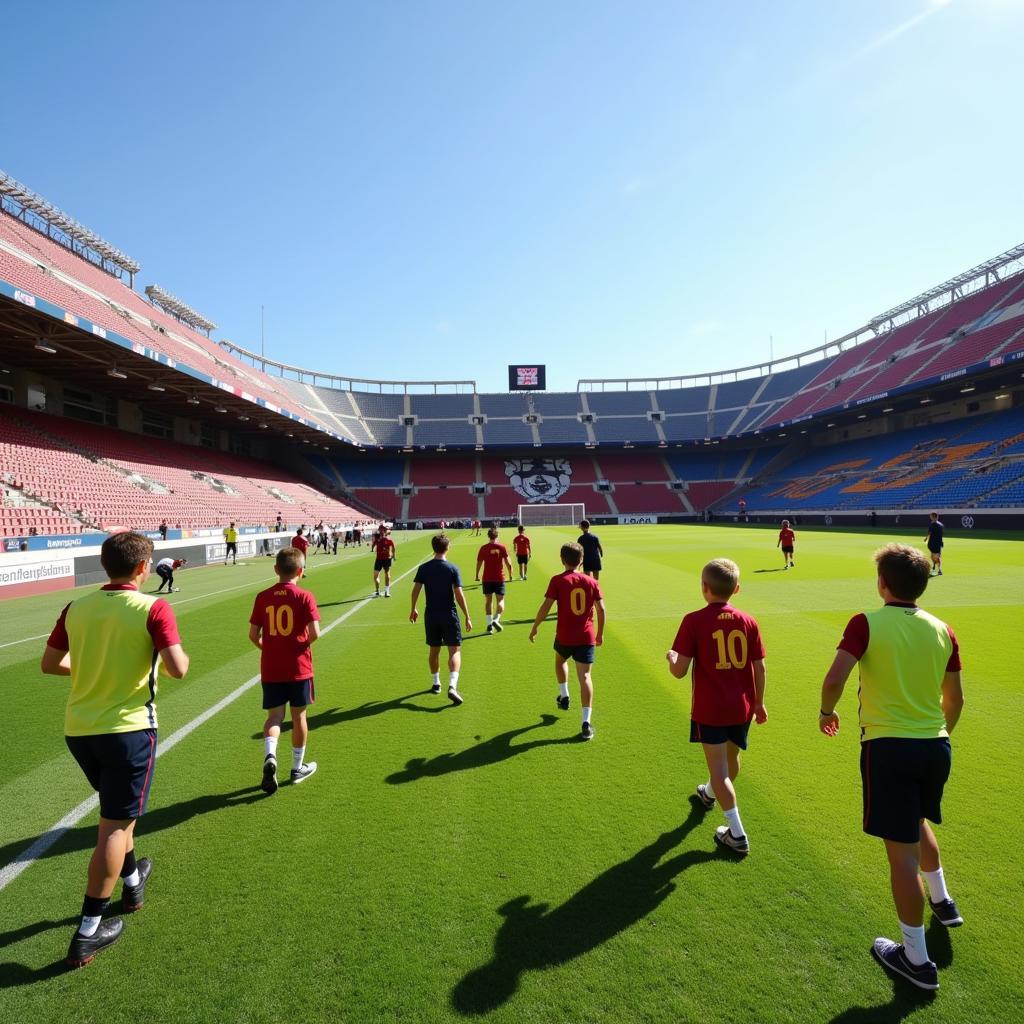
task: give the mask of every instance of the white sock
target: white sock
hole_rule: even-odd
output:
[[[714,788],[711,780],[709,779],[705,786],[705,791],[707,795],[714,799],[716,798]]]
[[[95,934],[102,920],[102,916],[90,917],[83,916],[78,931],[78,933],[85,937],[90,937]]]
[[[492,621],[492,616],[493,615],[487,614],[486,619],[487,617],[487,625],[491,625],[493,620]]]
[[[459,671],[451,671],[450,676],[449,689],[453,690],[457,690],[459,675]]]
[[[384,593],[389,596],[390,590],[390,585],[386,585],[384,589]]]
[[[432,673],[432,685],[436,686],[440,686],[440,672]]]
[[[586,723],[590,722],[592,709],[591,707],[582,707],[582,722]]]
[[[945,884],[943,870],[941,866],[933,872],[922,871],[921,873],[927,885],[931,902],[936,903],[951,899]]]
[[[559,683],[559,690],[560,696],[564,698],[569,696],[569,692],[568,683]]]
[[[913,965],[918,966],[929,961],[926,945],[925,930],[923,925],[912,927],[900,922],[900,927],[902,932],[905,951],[908,958]]]
[[[302,766],[305,750],[305,746],[301,747],[292,747],[292,770],[297,771]]]
[[[265,757],[271,755],[276,758],[276,754],[278,741],[278,737],[265,737],[264,739]]]
[[[726,822],[734,838],[739,838],[745,834],[739,814],[738,806],[735,806],[731,809],[724,811]]]
[[[124,885],[132,887],[137,886],[140,880],[139,871],[137,867],[130,875],[122,878]]]
[[[494,615],[493,620],[494,622],[498,622],[500,619],[501,613],[499,612]]]

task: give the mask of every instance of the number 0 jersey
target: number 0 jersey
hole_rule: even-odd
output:
[[[684,616],[671,648],[679,654],[692,659],[692,720],[708,725],[737,725],[748,721],[752,718],[755,695],[753,661],[764,660],[766,652],[756,619],[724,602],[716,602]]]
[[[321,620],[317,605],[312,594],[299,588],[293,581],[268,588],[257,595],[249,622],[262,628],[261,677],[263,683],[293,682],[312,678],[313,672],[308,627],[311,622]]]
[[[596,632],[593,617],[594,604],[603,597],[596,579],[579,572],[567,571],[551,578],[544,597],[557,601],[556,641],[565,646],[588,646],[595,644]]]

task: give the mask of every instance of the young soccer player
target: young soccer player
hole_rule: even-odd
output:
[[[229,564],[227,559],[231,558],[233,565],[237,564],[237,540],[238,534],[234,522],[231,522],[228,527],[223,530],[223,534],[225,542],[225,565]]]
[[[311,645],[320,637],[320,616],[314,595],[296,586],[303,574],[304,554],[296,548],[282,548],[277,554],[274,568],[280,582],[256,595],[250,619],[249,639],[261,652],[262,707],[268,712],[264,727],[264,755],[262,788],[269,796],[277,792],[277,745],[286,708],[291,705],[292,731],[292,766],[289,780],[294,784],[302,783],[317,771],[317,762],[304,763],[304,758],[308,737],[307,708],[315,699]]]
[[[461,648],[462,638],[456,606],[462,611],[467,632],[471,631],[472,623],[464,595],[459,568],[446,560],[451,541],[445,534],[436,534],[431,540],[433,559],[419,566],[414,581],[411,597],[410,623],[418,620],[417,603],[421,588],[426,590],[426,606],[424,620],[426,642],[429,648],[428,663],[432,678],[432,693],[439,694],[441,690],[439,660],[441,645],[447,646],[449,676],[448,699],[457,706],[464,702],[458,688],[461,660]]]
[[[546,618],[553,604],[557,604],[556,634],[554,644],[556,681],[559,687],[556,704],[560,710],[567,711],[570,706],[568,687],[568,660],[574,660],[579,684],[582,712],[581,739],[590,741],[595,736],[592,721],[593,688],[592,671],[596,647],[602,645],[606,616],[602,593],[596,580],[578,570],[585,554],[579,544],[567,543],[562,546],[560,556],[564,571],[551,579],[529,635],[530,643],[534,642],[541,624]],[[597,623],[595,631],[594,618],[595,606]]]
[[[756,620],[729,603],[739,589],[740,568],[732,561],[724,558],[709,561],[701,572],[701,591],[707,606],[684,616],[667,658],[670,674],[681,680],[693,664],[690,743],[701,743],[710,775],[708,784],[699,784],[695,792],[708,811],[718,800],[727,821],[715,831],[716,842],[744,856],[749,853],[749,842],[740,818],[734,784],[740,770],[740,750],[746,750],[751,719],[762,725],[767,719],[764,698],[766,681],[765,650]]]
[[[793,559],[795,536],[794,531],[790,528],[790,520],[786,519],[781,522],[781,527],[776,547],[780,547],[784,557],[784,570],[795,566]]]
[[[487,635],[503,630],[499,617],[504,612],[505,596],[505,570],[507,569],[509,581],[513,576],[507,548],[498,542],[498,530],[492,526],[487,532],[488,542],[478,550],[475,579],[480,582],[481,568],[483,568],[483,583],[482,588],[485,600],[485,611],[487,618]],[[493,597],[495,610],[492,617],[492,599]]]
[[[305,567],[305,560],[308,554],[309,542],[305,534],[305,530],[303,526],[299,526],[291,541],[291,546],[297,550],[302,554],[304,563],[303,568],[303,574],[308,576],[308,571]]]
[[[156,694],[158,666],[174,679],[184,678],[190,662],[182,647],[173,611],[165,601],[140,591],[149,574],[153,543],[138,533],[125,532],[108,537],[101,547],[101,563],[111,582],[65,606],[48,640],[40,665],[44,674],[71,676],[65,719],[66,744],[99,797],[100,815],[97,843],[90,861],[81,921],[71,941],[65,962],[80,968],[119,938],[124,925],[120,919],[102,919],[119,876],[123,881],[122,904],[126,913],[143,907],[145,886],[153,865],[148,858],[135,859],[134,826],[145,810],[152,781],[157,739]]]
[[[927,820],[941,824],[941,800],[951,765],[950,735],[959,720],[964,703],[958,642],[949,626],[916,605],[930,578],[929,560],[917,549],[892,542],[876,552],[877,591],[884,605],[850,619],[822,687],[818,727],[827,736],[836,736],[841,722],[835,710],[854,665],[859,663],[859,706],[864,832],[883,839],[889,865],[891,886],[903,943],[877,937],[871,951],[888,971],[901,975],[922,989],[938,989],[937,966],[929,958],[925,940],[923,874],[933,914],[946,928],[962,925],[962,918],[947,889],[935,834]]]
[[[600,572],[602,568],[603,548],[596,534],[591,533],[589,520],[583,519],[580,523],[581,534],[576,541],[583,549],[583,572],[592,576],[595,580],[599,579]]]
[[[473,536],[480,536],[481,526],[481,521],[478,519],[474,519],[472,522]]]
[[[387,528],[382,525],[375,536],[374,541],[374,549],[375,557],[373,579],[375,590],[373,597],[380,598],[379,576],[383,569],[385,582],[384,591],[384,598],[390,598],[390,591],[391,567],[397,556],[394,542],[388,535]]]
[[[155,566],[155,570],[162,582],[155,593],[160,594],[166,584],[168,593],[177,592],[181,588],[175,588],[173,575],[174,571],[187,564],[187,559],[173,559],[168,557],[160,559]]]
[[[931,558],[931,576],[942,576],[942,552],[944,545],[944,525],[939,519],[938,513],[932,511],[927,529],[927,535],[925,539]]]
[[[523,525],[518,526],[517,534],[513,539],[513,543],[516,553],[520,579],[523,581],[527,580],[527,568],[531,553],[531,543],[529,537],[525,535],[525,529]]]

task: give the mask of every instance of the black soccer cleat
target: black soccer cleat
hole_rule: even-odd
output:
[[[440,682],[437,682],[432,685],[430,693],[434,694],[440,694],[442,688]]]
[[[116,942],[122,933],[124,925],[122,920],[118,918],[101,921],[95,933],[91,936],[84,936],[76,932],[71,941],[65,962],[70,967],[80,968],[91,962],[99,952]]]
[[[904,978],[919,988],[927,990],[937,990],[939,986],[936,963],[929,961],[921,965],[913,965],[906,954],[904,945],[896,943],[884,937],[876,938],[872,948],[872,953],[881,965],[891,972]]]
[[[495,631],[500,633],[503,629],[503,627],[499,621],[495,620],[492,624]]]
[[[580,735],[582,740],[587,741],[592,740],[595,734],[595,730],[589,721],[587,722],[582,722]]]
[[[961,926],[964,922],[955,903],[950,897],[946,899],[938,902],[929,901],[933,913],[937,920],[943,925],[948,928]]]
[[[277,769],[277,762],[276,757],[272,754],[268,754],[265,758],[263,766],[263,774],[261,784],[261,789],[268,795],[273,795],[278,790]]]
[[[568,711],[570,707],[570,700],[569,696],[556,696],[556,704],[559,709],[563,711]]]
[[[137,868],[139,875],[139,883],[134,886],[124,885],[122,895],[122,908],[125,913],[134,913],[141,909],[144,903],[144,893],[146,883],[152,872],[152,862],[150,858],[140,858],[137,863]]]
[[[453,705],[458,706],[463,703],[463,699],[455,687],[450,687],[447,692],[448,699],[452,702]]]
[[[492,635],[493,631],[493,624],[488,624],[486,628],[486,634],[488,635]]]

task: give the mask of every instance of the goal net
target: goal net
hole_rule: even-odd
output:
[[[585,518],[585,507],[583,503],[573,503],[569,504],[518,504],[518,522],[524,526],[577,525]]]

